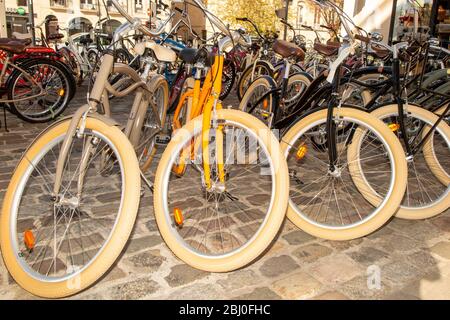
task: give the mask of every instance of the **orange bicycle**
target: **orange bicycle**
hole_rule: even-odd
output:
[[[178,257],[195,268],[215,272],[227,272],[241,267],[251,262],[267,249],[278,232],[286,212],[288,197],[288,171],[277,138],[260,120],[244,112],[223,108],[220,99],[224,53],[231,49],[239,40],[239,33],[229,31],[221,21],[206,9],[201,1],[194,0],[195,5],[202,9],[210,22],[222,32],[225,36],[217,42],[217,52],[209,54],[206,50],[184,49],[179,56],[195,68],[194,78],[186,82],[189,87],[181,97],[174,115],[173,128],[177,129],[161,158],[155,175],[154,192],[155,217],[162,236],[169,247]],[[202,85],[201,76],[206,72]]]

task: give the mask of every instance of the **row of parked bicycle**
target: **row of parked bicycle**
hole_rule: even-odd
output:
[[[106,272],[120,255],[133,230],[142,194],[141,181],[152,191],[155,220],[162,238],[177,257],[195,268],[212,272],[228,272],[245,266],[264,253],[275,239],[286,216],[299,228],[315,236],[332,240],[349,240],[365,236],[379,229],[394,216],[406,219],[426,219],[440,214],[450,207],[450,146],[448,73],[446,68],[449,51],[438,46],[435,40],[421,36],[391,46],[383,43],[380,35],[364,33],[332,0],[314,0],[324,10],[333,10],[340,19],[347,36],[339,37],[336,33],[327,43],[308,43],[298,34],[288,41],[266,36],[246,17],[236,20],[252,24],[258,37],[254,39],[242,28],[231,30],[199,0],[186,3],[181,20],[166,32],[175,14],[160,3],[161,8],[169,11],[168,18],[152,29],[128,15],[116,1],[111,1],[127,21],[116,30],[109,46],[97,55],[87,102],[70,117],[54,122],[33,141],[16,167],[4,198],[0,223],[0,245],[5,264],[12,276],[23,288],[36,295],[55,298],[74,294],[90,286]],[[170,38],[182,24],[192,30],[185,12],[188,5],[200,8],[216,31],[210,39],[201,39],[193,30],[191,35],[205,43],[198,48],[186,48]],[[120,103],[130,103],[129,114],[125,124],[112,118],[113,98],[129,97]],[[132,63],[117,62],[117,52],[129,38],[133,45]],[[0,45],[11,60],[26,49],[25,45],[9,40]],[[223,108],[222,101],[235,85],[240,102],[239,106]],[[19,82],[14,90],[21,91],[23,82]],[[19,63],[22,74],[30,74]]]

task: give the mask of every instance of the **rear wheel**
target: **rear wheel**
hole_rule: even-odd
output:
[[[8,78],[7,88],[9,100],[17,100],[8,104],[11,110],[20,118],[28,122],[38,123],[39,122],[46,122],[56,118],[65,110],[73,94],[74,86],[74,80],[72,75],[69,75],[67,70],[58,62],[53,60],[39,58],[21,64],[21,68],[25,70],[33,79],[34,81],[29,80],[25,74],[19,70],[15,69]],[[35,98],[29,98],[39,94],[41,90],[37,84],[43,88],[43,94]]]

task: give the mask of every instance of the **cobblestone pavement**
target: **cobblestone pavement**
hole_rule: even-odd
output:
[[[166,246],[159,235],[152,211],[152,194],[147,190],[142,199],[137,221],[131,238],[123,254],[108,273],[92,287],[70,299],[366,299],[450,299],[450,210],[439,216],[425,221],[410,221],[394,219],[384,228],[365,238],[351,241],[335,242],[318,239],[305,233],[286,221],[277,240],[264,256],[245,268],[229,273],[213,274],[193,269],[176,258]],[[31,140],[46,126],[25,123],[8,114],[9,133],[0,130],[0,202],[2,200],[12,172],[22,153]],[[0,260],[0,299],[36,299],[16,284]],[[65,114],[69,114],[85,101],[85,90],[80,91]],[[118,109],[116,115],[126,115],[126,105],[117,101],[113,106]],[[372,276],[379,271],[381,275],[381,285],[376,286]],[[232,98],[224,104],[235,104],[236,99]]]

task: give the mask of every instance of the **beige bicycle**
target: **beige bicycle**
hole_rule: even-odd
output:
[[[79,108],[74,115],[54,123],[40,134],[24,153],[14,172],[4,199],[0,223],[0,246],[5,265],[16,282],[26,290],[38,296],[52,298],[70,296],[90,286],[106,272],[118,257],[128,239],[135,221],[140,199],[140,169],[147,168],[153,154],[155,135],[161,130],[165,116],[168,92],[166,82],[160,77],[147,74],[138,74],[128,66],[114,63],[114,54],[112,45],[103,58],[87,104]],[[124,129],[110,118],[109,95],[124,96],[134,92],[135,96],[127,123]],[[161,34],[165,23],[155,33],[136,21],[125,23],[115,31],[114,43],[130,31],[138,31],[149,37]],[[112,71],[125,74],[132,84],[120,91],[107,82]],[[104,109],[104,114],[99,114],[98,109]],[[164,102],[155,102],[158,97]]]

